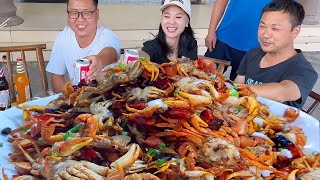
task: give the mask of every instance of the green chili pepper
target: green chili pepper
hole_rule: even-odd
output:
[[[314,151],[311,155],[315,158],[318,153],[319,152]]]
[[[24,127],[22,130],[25,132],[31,128],[28,127]]]
[[[237,90],[233,88],[231,88],[230,91],[230,95],[232,96],[239,97],[239,94]]]
[[[46,144],[42,138],[39,138],[38,141],[38,143],[42,146]]]
[[[162,152],[163,152],[166,146],[164,143],[161,143],[159,147],[159,151]]]
[[[126,67],[123,63],[120,62],[119,64],[119,68],[120,67],[122,71],[125,71]]]
[[[63,139],[63,141],[65,141],[70,137],[72,133],[69,131],[67,131],[64,136]]]
[[[258,131],[262,130],[261,129],[261,126],[259,125],[257,125]]]
[[[146,61],[146,59],[147,58],[143,57],[138,58],[142,61]]]
[[[81,127],[83,125],[80,124],[78,125],[77,125],[67,131],[63,138],[64,142],[65,141],[70,137],[72,133],[76,133]]]
[[[81,128],[82,124],[81,126],[80,124],[75,126],[69,130],[67,130],[73,133],[75,133]]]
[[[159,154],[159,151],[155,149],[151,148],[150,148],[147,153],[149,155],[152,157]]]
[[[109,127],[113,126],[113,122],[112,121],[108,121],[107,124]]]
[[[161,158],[156,164],[157,166],[161,166],[167,161],[166,158]]]
[[[174,96],[178,96],[179,92],[178,88],[177,90],[175,90],[173,94]]]
[[[122,133],[120,134],[124,135],[128,135],[128,132],[126,131],[122,131]]]
[[[129,119],[124,119],[121,123],[120,127],[121,126],[123,128],[125,128],[127,126],[128,120]]]

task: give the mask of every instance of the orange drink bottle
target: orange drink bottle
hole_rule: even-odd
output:
[[[20,104],[30,100],[30,95],[29,80],[26,73],[25,72],[23,63],[21,58],[17,58],[17,68],[15,77],[14,81],[15,93],[17,101],[17,104]]]

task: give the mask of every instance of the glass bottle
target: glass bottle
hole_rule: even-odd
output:
[[[4,71],[2,67],[2,62],[0,62],[0,111],[1,111],[5,110],[11,106],[11,102],[9,90],[9,86],[4,74]]]
[[[17,104],[20,104],[30,100],[30,93],[29,80],[26,73],[25,72],[23,62],[21,58],[17,58],[17,69],[14,81],[15,93],[17,101]]]

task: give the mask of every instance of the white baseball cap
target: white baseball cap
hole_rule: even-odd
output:
[[[191,1],[189,0],[165,0],[164,4],[160,7],[160,11],[162,11],[169,6],[174,5],[178,6],[179,7],[184,10],[187,15],[188,15],[190,19],[191,17]]]

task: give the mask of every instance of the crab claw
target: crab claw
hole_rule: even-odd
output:
[[[68,156],[75,152],[76,151],[89,144],[93,139],[94,138],[88,137],[82,137],[84,138],[80,138],[72,140],[67,140],[69,141],[55,143],[53,147],[54,151],[55,152],[56,152],[58,156]]]
[[[88,134],[89,137],[94,137],[99,128],[99,123],[97,119],[91,114],[82,114],[76,117],[76,122],[81,121],[86,122],[86,130]]]
[[[190,109],[191,107],[189,102],[185,100],[181,100],[174,98],[167,98],[163,99],[163,102],[169,106],[175,108],[177,108]]]
[[[208,97],[200,95],[197,95],[189,94],[185,92],[180,91],[179,90],[178,95],[184,98],[187,98],[190,104],[194,106],[207,106],[211,104],[212,104],[212,100]]]
[[[117,163],[119,165],[124,169],[132,165],[138,159],[142,152],[140,146],[137,144],[132,144],[130,148],[126,154],[125,154],[110,165],[111,167],[115,168]]]
[[[155,81],[158,78],[159,74],[159,68],[150,61],[151,60],[143,61],[142,60],[140,61],[143,66],[147,72],[151,73],[151,81]]]

